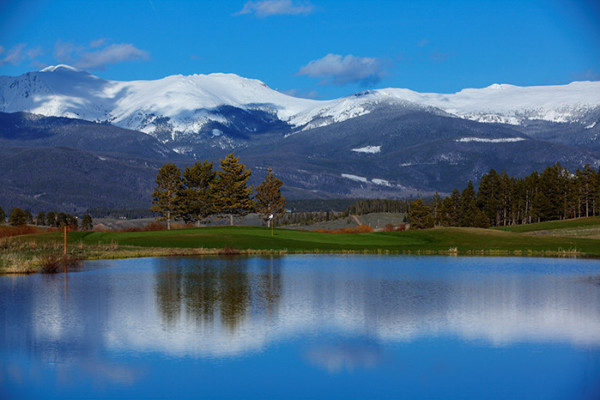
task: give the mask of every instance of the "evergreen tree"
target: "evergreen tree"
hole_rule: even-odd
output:
[[[5,223],[6,217],[5,211],[0,206],[0,225],[3,225]]]
[[[491,169],[488,175],[482,175],[477,195],[477,205],[487,216],[492,225],[498,225],[500,220],[500,198],[501,182],[500,177],[494,169]]]
[[[204,161],[203,163],[197,162],[191,167],[186,166],[183,175],[185,189],[183,190],[181,206],[183,209],[183,219],[187,222],[194,222],[198,223],[214,213],[213,195],[211,190],[211,186],[215,179],[216,173],[213,169],[213,162]]]
[[[52,212],[48,212],[46,216],[46,221],[47,225],[53,227],[57,226],[56,213],[51,211]]]
[[[25,215],[26,219],[26,224],[33,225],[34,221],[32,213],[28,210],[24,210]]]
[[[167,220],[167,229],[171,230],[171,220],[179,217],[181,213],[181,194],[183,190],[183,186],[180,169],[173,163],[167,163],[162,166],[158,172],[156,180],[156,185],[153,194],[152,206],[150,210],[159,214],[157,220],[162,221]]]
[[[79,227],[78,224],[78,218],[70,214],[67,214],[66,217],[66,223],[68,227],[72,230],[77,231]]]
[[[230,225],[233,225],[233,220],[234,216],[245,216],[254,209],[254,202],[250,197],[253,191],[253,186],[247,186],[247,182],[251,174],[251,169],[246,169],[245,165],[239,162],[239,157],[235,157],[232,152],[225,158],[220,160],[220,169],[217,173],[217,177],[212,184],[212,191],[214,194],[214,204],[216,213],[222,215],[229,215],[230,221]]]
[[[558,164],[546,168],[540,176],[538,191],[543,192],[546,198],[545,201],[545,210],[537,210],[540,215],[544,215],[543,220],[560,219],[563,210],[562,203],[562,194],[560,188],[560,184],[562,173],[562,167]]]
[[[512,182],[510,178],[506,172],[502,171],[500,178],[500,202],[499,207],[501,214],[502,225],[506,226],[508,223],[512,206]]]
[[[56,226],[62,228],[69,225],[68,222],[68,216],[67,214],[63,212],[59,212],[56,216]]]
[[[454,223],[455,219],[456,211],[453,206],[452,202],[451,197],[447,196],[442,200],[441,217],[440,222],[442,226],[455,226]]]
[[[434,221],[434,226],[440,226],[442,225],[441,220],[442,222],[442,209],[443,207],[442,200],[439,194],[436,192],[432,200],[432,210]]]
[[[410,228],[411,230],[432,228],[434,225],[434,221],[433,217],[431,213],[431,208],[425,205],[422,199],[418,199],[410,203],[409,214]]]
[[[46,216],[44,212],[42,211],[38,213],[36,217],[36,225],[41,226],[46,225]]]
[[[478,209],[477,208],[476,213],[474,220],[474,225],[472,226],[479,228],[488,228],[490,225],[490,221],[487,215],[482,210]]]
[[[596,175],[594,181],[594,194],[593,198],[594,206],[594,215],[600,215],[600,169],[599,167],[597,172],[596,170]]]
[[[262,217],[264,221],[269,221],[270,215],[273,215],[273,223],[285,214],[285,207],[286,201],[280,190],[283,185],[283,182],[274,176],[270,167],[269,168],[265,179],[256,189],[256,194],[255,198],[256,202],[256,210]],[[329,211],[326,215],[326,220],[329,220],[330,216]]]
[[[92,218],[90,214],[87,214],[83,215],[81,223],[81,229],[84,231],[88,231],[93,230],[93,223]]]
[[[21,226],[26,224],[27,220],[25,211],[24,211],[20,208],[13,208],[10,213],[9,220],[10,225],[15,226]]]
[[[460,209],[459,226],[467,227],[471,227],[475,225],[475,220],[476,214],[478,209],[476,205],[475,193],[472,181],[470,179],[467,186],[461,194],[460,199]]]
[[[445,198],[442,202],[442,215],[441,222],[443,226],[458,226],[460,218],[460,206],[461,200],[459,191],[455,188],[450,196]]]
[[[592,204],[594,191],[595,181],[595,173],[588,163],[586,164],[581,172],[581,180],[580,185],[582,197],[582,207],[584,211],[586,217],[589,217],[592,212]]]
[[[535,195],[533,199],[532,212],[532,218],[537,222],[541,222],[547,220],[551,216],[552,205],[548,197],[544,191],[538,191]]]

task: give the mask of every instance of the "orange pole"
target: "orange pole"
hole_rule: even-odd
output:
[[[65,226],[64,229],[64,254],[66,257],[67,253],[67,226]]]

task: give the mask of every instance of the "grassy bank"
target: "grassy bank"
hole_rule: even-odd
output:
[[[552,222],[525,226],[512,227],[506,230],[467,228],[440,228],[420,231],[364,233],[360,234],[334,234],[284,229],[277,229],[272,237],[269,229],[258,227],[215,227],[145,232],[69,232],[68,248],[70,256],[81,260],[156,256],[240,254],[348,253],[403,254],[501,255],[512,256],[567,256],[600,257],[600,240],[575,233],[600,229],[600,218],[585,218],[576,220]],[[44,254],[62,254],[62,232],[34,234],[2,239],[0,259],[0,273],[38,272],[42,267]],[[556,234],[567,231],[571,234]]]

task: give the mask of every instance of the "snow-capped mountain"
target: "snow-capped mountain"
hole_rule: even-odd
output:
[[[191,153],[196,145],[226,148],[240,147],[239,138],[266,132],[289,134],[337,123],[370,113],[378,108],[416,109],[484,122],[520,125],[533,120],[555,122],[577,122],[593,128],[596,121],[589,119],[590,112],[600,108],[600,82],[574,82],[569,85],[525,87],[495,84],[482,89],[466,89],[454,94],[420,93],[406,89],[381,89],[362,92],[355,95],[327,101],[310,100],[292,97],[271,89],[261,81],[243,78],[234,74],[176,75],[153,81],[109,81],[65,65],[57,65],[16,77],[0,77],[0,112],[24,111],[41,115],[77,118],[99,122],[106,122],[125,128],[141,131],[156,137],[163,142],[173,142],[177,151]]]
[[[202,132],[204,126],[212,121],[228,124],[226,118],[218,112],[218,107],[227,106],[249,110],[259,110],[273,114],[284,121],[305,110],[317,106],[320,102],[291,97],[273,90],[258,80],[246,79],[233,74],[218,74],[185,76],[177,75],[153,81],[137,81],[125,82],[104,80],[88,73],[65,65],[59,65],[46,68],[38,72],[31,72],[15,78],[0,77],[0,111],[7,112],[24,111],[47,116],[58,116],[82,119],[99,122],[109,122],[118,126],[153,134],[161,124],[167,123],[173,135]]]
[[[324,101],[295,98],[273,90],[260,81],[229,74],[170,76],[159,80],[122,82],[105,80],[74,68],[62,65],[14,77],[0,77],[0,171],[0,203],[3,207],[28,205],[31,209],[86,209],[90,207],[147,207],[158,167],[168,161],[183,165],[206,159],[216,162],[234,149],[252,171],[253,184],[258,184],[270,166],[284,182],[287,198],[349,197],[368,198],[427,196],[436,192],[447,193],[471,180],[475,183],[492,168],[520,177],[558,162],[573,172],[588,163],[595,168],[600,167],[600,82],[576,82],[561,86],[525,87],[494,85],[481,89],[466,89],[454,94],[419,93],[406,89],[383,89],[366,91],[338,99]]]

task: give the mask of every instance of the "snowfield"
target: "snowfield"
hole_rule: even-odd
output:
[[[557,122],[579,122],[587,112],[600,106],[600,82],[574,82],[566,85],[522,87],[504,84],[496,84],[480,89],[465,89],[453,94],[420,93],[406,89],[391,88],[367,91],[351,96],[326,101],[297,98],[273,90],[259,80],[243,78],[234,74],[217,73],[206,75],[175,75],[156,80],[136,81],[108,81],[66,65],[56,65],[15,77],[0,76],[0,112],[24,111],[42,115],[78,118],[100,122],[109,122],[118,126],[153,134],[160,127],[171,131],[172,139],[178,134],[195,134],[214,121],[226,126],[231,123],[217,108],[229,106],[244,110],[259,110],[273,115],[294,127],[304,130],[340,122],[366,114],[381,106],[396,106],[434,109],[458,117],[483,122],[518,124],[528,120],[541,120]],[[379,152],[381,146],[366,146],[351,151],[367,153]]]
[[[511,143],[523,141],[526,139],[524,138],[517,137],[507,138],[496,138],[492,139],[488,138],[468,137],[464,137],[466,138],[461,138],[456,140],[456,142],[470,142],[493,143]]]
[[[364,147],[352,149],[353,152],[364,153],[376,154],[381,152],[381,146],[366,146]]]

